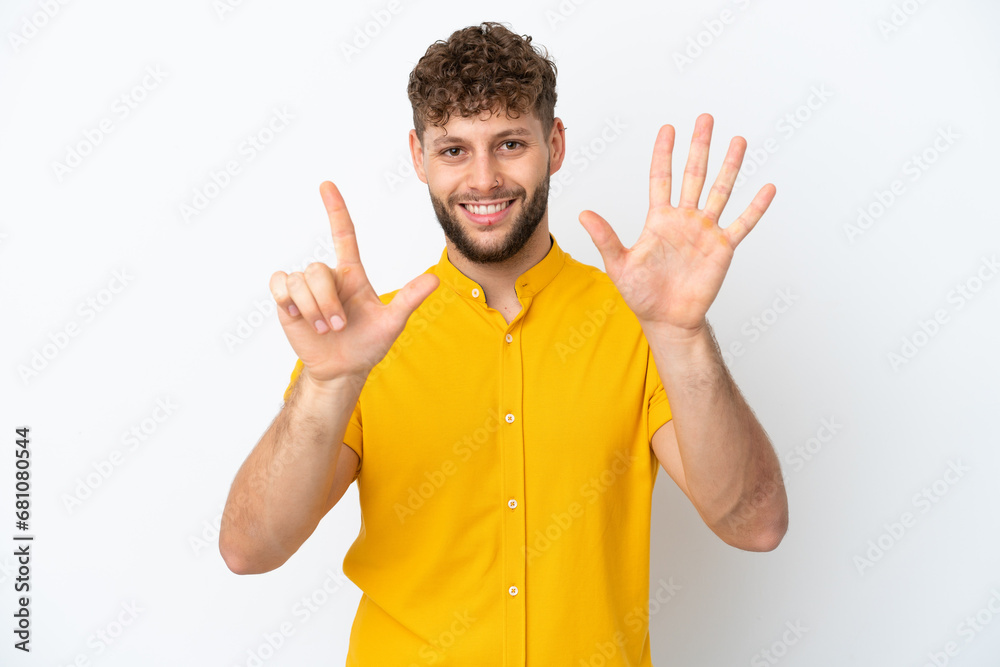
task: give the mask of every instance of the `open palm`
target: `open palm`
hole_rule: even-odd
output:
[[[669,326],[680,332],[698,332],[705,324],[705,315],[719,291],[737,246],[767,210],[776,192],[773,183],[763,186],[743,213],[725,229],[719,226],[719,219],[732,191],[747,145],[742,136],[733,139],[721,170],[708,195],[704,210],[698,207],[706,175],[713,117],[703,113],[696,121],[690,150],[684,173],[678,207],[671,204],[671,167],[675,128],[667,124],[660,128],[654,147],[650,172],[649,211],[639,238],[631,248],[625,248],[608,222],[594,211],[583,211],[579,218],[601,254],[606,272],[641,323]]]

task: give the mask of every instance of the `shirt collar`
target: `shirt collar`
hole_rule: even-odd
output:
[[[515,282],[515,290],[518,297],[530,297],[536,294],[552,280],[564,265],[567,255],[559,246],[550,231],[551,246],[544,258],[520,275]],[[486,300],[481,285],[464,274],[452,264],[448,257],[447,245],[442,252],[439,262],[434,266],[434,273],[440,277],[442,281],[462,296],[485,304]]]

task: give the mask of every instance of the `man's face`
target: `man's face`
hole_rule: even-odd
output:
[[[551,148],[556,147],[557,169],[562,160],[562,124],[557,119],[548,137],[543,133],[541,122],[532,114],[522,114],[518,119],[509,119],[502,114],[472,118],[452,117],[444,128],[430,126],[426,128],[422,145],[417,142],[415,131],[411,131],[411,146],[418,175],[427,184],[434,209],[445,235],[463,256],[476,263],[497,263],[510,259],[524,247],[546,215],[549,177],[553,173]]]

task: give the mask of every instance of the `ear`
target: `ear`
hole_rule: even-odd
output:
[[[557,117],[553,119],[553,124],[548,141],[548,146],[550,153],[550,176],[559,170],[565,157],[566,148],[565,135],[565,127],[561,119]]]
[[[427,177],[424,169],[423,154],[423,150],[415,129],[411,129],[409,133],[409,146],[415,171],[418,177],[423,183],[427,184]]]

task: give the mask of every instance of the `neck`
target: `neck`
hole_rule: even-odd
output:
[[[516,299],[515,285],[517,278],[544,258],[548,253],[552,244],[550,240],[546,214],[527,242],[516,255],[503,262],[485,264],[473,262],[460,253],[452,243],[446,239],[446,244],[449,261],[462,273],[482,286],[487,301],[504,299],[508,297]]]

